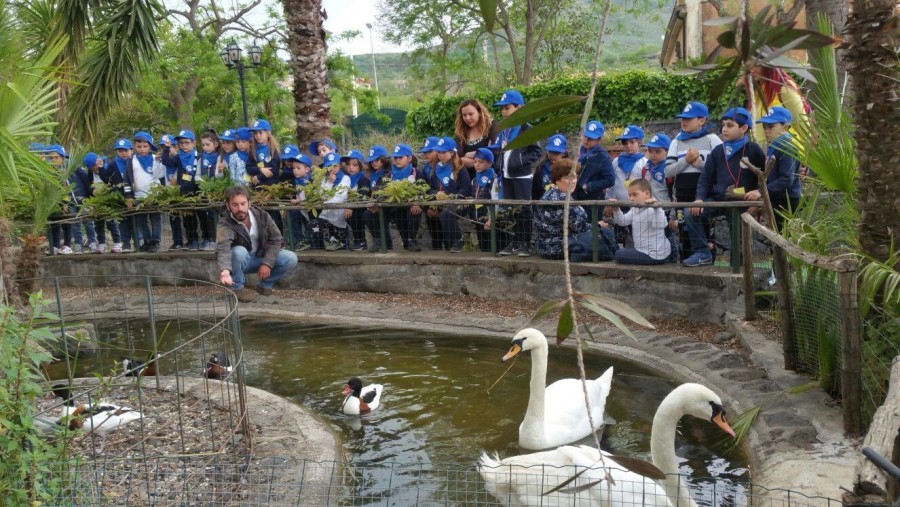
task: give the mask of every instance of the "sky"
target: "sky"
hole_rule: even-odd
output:
[[[377,0],[323,0],[323,5],[328,17],[324,22],[325,29],[334,35],[336,35],[348,30],[357,30],[361,32],[361,36],[352,41],[333,42],[329,43],[329,49],[339,49],[346,54],[351,52],[355,55],[371,53],[369,30],[365,23],[372,23],[372,36],[375,53],[400,52],[408,49],[385,42],[375,21],[377,13]]]

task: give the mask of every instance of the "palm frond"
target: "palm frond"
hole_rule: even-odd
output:
[[[125,92],[137,82],[144,64],[155,59],[159,49],[159,40],[157,36],[158,19],[163,17],[163,6],[156,0],[125,0],[112,5],[102,18],[102,26],[96,26],[96,40],[89,44],[88,51],[79,66],[79,86],[75,88],[68,100],[68,111],[62,131],[63,138],[70,139],[77,135],[87,142],[92,142],[99,133],[101,122],[106,112],[117,104]]]
[[[863,296],[860,302],[860,308],[862,315],[866,315],[873,304],[877,301],[882,308],[890,308],[900,306],[900,271],[897,271],[896,266],[900,266],[900,250],[896,250],[892,240],[886,261],[881,261],[860,253],[860,258],[865,262],[859,274],[860,291]]]
[[[18,29],[17,34],[21,39],[27,57],[33,56],[28,52],[34,52],[42,55],[57,37],[48,37],[48,27],[54,26],[57,18],[57,3],[53,0],[33,0],[17,4],[16,20]]]

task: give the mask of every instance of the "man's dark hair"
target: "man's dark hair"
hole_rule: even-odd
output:
[[[248,202],[250,201],[250,194],[248,188],[245,186],[241,186],[237,185],[228,188],[225,192],[225,202],[228,203],[235,197],[241,195],[247,198]]]

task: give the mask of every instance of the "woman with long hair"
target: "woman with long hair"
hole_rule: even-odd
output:
[[[774,106],[780,106],[786,108],[793,115],[793,128],[807,129],[809,120],[810,108],[796,82],[782,69],[758,66],[751,71],[755,96],[752,113],[754,118],[762,118]],[[761,142],[765,137],[761,124],[755,124],[753,128],[753,135],[756,142]]]
[[[500,132],[499,121],[495,120],[484,104],[476,99],[467,99],[462,101],[458,107],[455,119],[455,136],[458,147],[457,151],[463,166],[468,172],[471,180],[475,175],[475,162],[473,156],[478,149],[487,147],[492,144]]]

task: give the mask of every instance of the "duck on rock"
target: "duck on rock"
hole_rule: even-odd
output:
[[[349,415],[356,415],[365,414],[380,407],[380,400],[384,387],[380,384],[374,384],[364,387],[362,382],[357,376],[349,380],[345,386],[342,393],[345,397],[342,403],[342,413]]]

